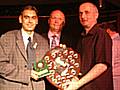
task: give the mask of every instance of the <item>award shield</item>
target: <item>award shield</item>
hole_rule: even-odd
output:
[[[80,55],[71,48],[55,47],[56,48],[52,49],[46,53],[44,57],[43,56],[43,61],[40,61],[45,63],[42,64],[45,64],[44,67],[43,71],[42,69],[42,74],[45,74],[42,76],[46,76],[47,80],[52,84],[58,88],[61,89],[63,89],[69,86],[69,84],[68,84],[72,79],[74,76],[78,76],[81,75],[80,68]],[[37,68],[42,65],[38,65],[40,64],[40,62],[38,63],[34,64],[37,66],[35,66],[36,68],[34,69],[38,71],[41,72],[40,69]]]

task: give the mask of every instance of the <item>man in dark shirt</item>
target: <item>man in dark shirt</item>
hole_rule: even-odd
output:
[[[81,4],[79,8],[79,16],[80,22],[84,28],[86,30],[81,34],[81,38],[79,42],[78,43],[77,51],[81,54],[81,67],[82,77],[79,79],[73,78],[73,82],[71,82],[71,83],[67,89],[64,90],[74,90],[78,89],[83,90],[113,90],[112,75],[112,67],[111,63],[112,59],[112,42],[108,34],[101,28],[97,24],[97,19],[99,14],[98,11],[97,7],[93,4],[89,2],[87,2],[82,4]]]

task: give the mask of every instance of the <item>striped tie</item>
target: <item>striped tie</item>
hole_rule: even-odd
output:
[[[56,36],[52,36],[53,40],[52,38],[51,48],[55,48],[56,46],[56,39],[55,41]]]

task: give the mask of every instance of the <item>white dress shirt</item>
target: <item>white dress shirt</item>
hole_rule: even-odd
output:
[[[120,90],[120,36],[117,32],[117,34],[115,34],[111,37],[112,39],[113,44],[112,47],[112,65],[113,69],[112,67],[113,73],[113,80],[114,86],[114,90]]]
[[[33,41],[33,36],[34,32],[30,35],[28,35],[22,28],[21,32],[22,30],[22,35],[24,44],[25,46],[25,50],[26,50],[28,42],[29,42],[28,38],[31,37],[31,41]]]

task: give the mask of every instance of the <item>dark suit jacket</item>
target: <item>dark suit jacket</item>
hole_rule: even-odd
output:
[[[74,49],[75,48],[77,43],[77,39],[75,37],[68,33],[66,33],[62,31],[61,33],[60,40],[60,44],[64,44],[68,47],[70,47]],[[48,45],[49,43],[48,33],[42,33],[41,35],[48,40]]]
[[[0,41],[0,73],[0,90],[33,90],[34,87],[34,90],[44,90],[44,82],[43,80],[39,81],[31,81],[30,78],[30,70],[28,70],[26,66],[28,62],[26,53],[23,40],[22,38],[21,31],[19,30],[13,30],[15,31],[10,31],[1,36]],[[40,60],[48,50],[49,48],[47,41],[43,37],[36,33],[34,33],[33,39],[33,43],[37,43],[37,46],[35,50],[36,54],[36,60]]]

